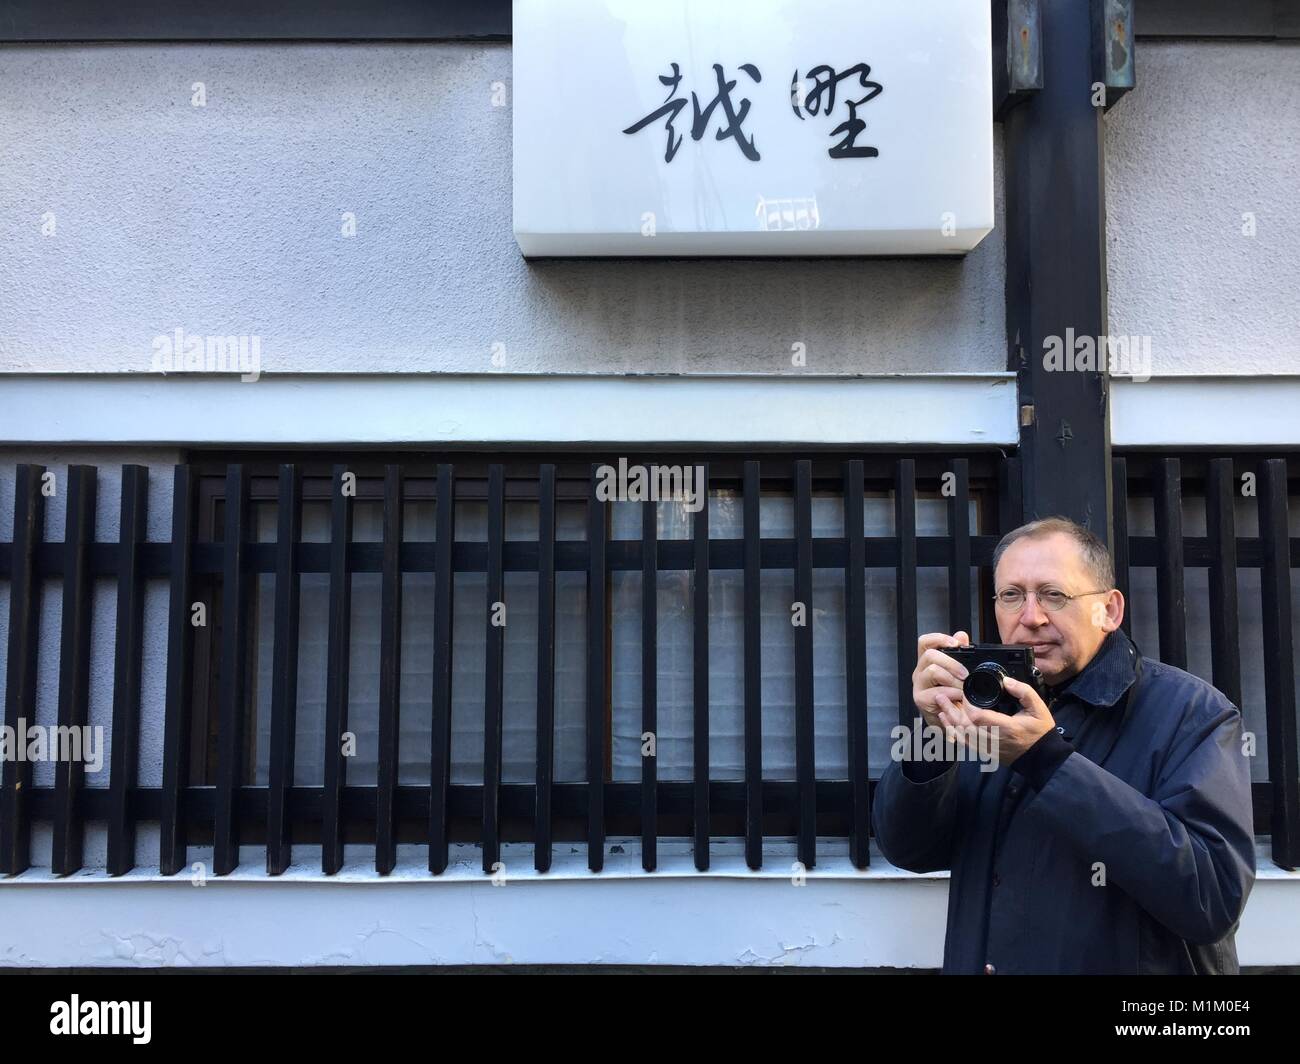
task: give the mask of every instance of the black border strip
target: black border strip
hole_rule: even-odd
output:
[[[351,0],[282,0],[272,6],[255,0],[232,0],[216,5],[187,0],[122,0],[108,5],[96,0],[7,0],[0,15],[0,43],[147,41],[380,40],[507,41],[512,35],[512,0],[376,0],[360,5]],[[1300,3],[1295,0],[1191,0],[1138,0],[1133,18],[1137,38],[1155,39],[1168,37],[1300,39]]]
[[[1300,37],[1300,2],[1296,0],[1233,0],[1232,4],[1219,0],[1137,0],[1134,13],[1134,28],[1137,39],[1171,37],[1294,39]]]
[[[511,29],[511,0],[372,0],[361,5],[352,0],[282,0],[270,5],[261,0],[230,0],[216,4],[184,0],[117,0],[109,5],[99,0],[7,0],[0,11],[0,42],[287,40],[509,40]]]

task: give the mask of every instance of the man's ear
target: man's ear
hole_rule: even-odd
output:
[[[1115,631],[1121,626],[1124,617],[1126,604],[1123,594],[1118,589],[1114,589],[1106,597],[1106,609],[1107,623],[1104,627],[1107,632]]]
[[[1124,617],[1125,603],[1122,593],[1116,589],[1112,589],[1105,598],[1097,601],[1094,605],[1091,618],[1093,625],[1108,634],[1118,629],[1121,625]]]

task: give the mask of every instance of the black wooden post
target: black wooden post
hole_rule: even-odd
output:
[[[1093,35],[1095,18],[1092,0],[1060,0],[1039,6],[1044,85],[1004,115],[1007,258],[1006,286],[1008,366],[1019,375],[1024,520],[1059,514],[1082,523],[1110,543],[1112,506],[1108,403],[1105,233],[1103,107],[1096,105]],[[1074,343],[1087,336],[1094,346],[1094,357],[1086,368],[1048,368],[1049,345],[1060,343],[1068,366]]]

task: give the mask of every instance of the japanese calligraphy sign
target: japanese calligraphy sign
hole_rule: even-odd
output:
[[[522,251],[529,256],[891,255],[961,254],[975,247],[994,226],[990,9],[976,0],[659,0],[513,0],[514,231]]]

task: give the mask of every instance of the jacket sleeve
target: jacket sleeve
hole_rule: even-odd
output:
[[[958,762],[908,764],[898,760],[891,760],[876,789],[873,807],[873,822],[879,848],[886,859],[899,868],[918,873],[946,870],[951,867],[958,806]]]
[[[1189,943],[1215,944],[1233,929],[1242,913],[1256,874],[1249,762],[1241,750],[1241,712],[1225,700],[1215,704],[1200,699],[1185,719],[1157,777],[1151,798],[1077,752],[1070,753],[1052,772],[1035,801],[1039,815],[1071,842],[1088,863],[1103,863],[1107,882],[1121,888],[1158,921]]]

